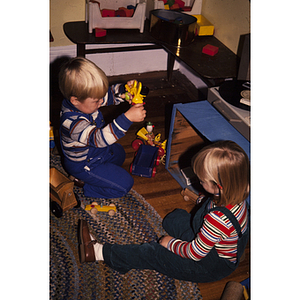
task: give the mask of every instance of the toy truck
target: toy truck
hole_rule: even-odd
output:
[[[149,122],[147,125],[147,129],[144,127],[140,129],[137,133],[137,139],[132,142],[132,146],[135,151],[139,150],[140,145],[145,144],[152,146],[155,146],[159,148],[159,157],[163,157],[165,153],[166,145],[167,140],[164,140],[164,142],[160,142],[161,137],[160,133],[154,136],[154,133],[149,128],[153,127],[152,123]]]
[[[158,148],[148,145],[141,144],[138,150],[135,154],[135,156],[133,162],[130,166],[130,173],[138,176],[150,178],[155,176],[156,172],[156,168],[155,166],[159,164],[160,157],[158,152]]]

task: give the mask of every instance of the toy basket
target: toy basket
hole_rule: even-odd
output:
[[[186,6],[190,7],[192,9],[189,11],[183,11],[183,13],[190,15],[191,15],[197,18],[197,31],[199,36],[206,36],[213,35],[214,33],[214,25],[202,15],[201,16],[202,6],[202,0],[183,0]],[[164,1],[162,0],[154,0],[154,9],[165,9]]]
[[[97,1],[89,2],[86,9],[88,9],[88,13],[86,13],[86,20],[89,24],[89,33],[92,33],[94,28],[109,29],[139,29],[141,34],[144,30],[144,26],[147,0],[116,0],[112,1],[106,0],[101,0]],[[134,13],[132,17],[102,17],[101,12],[102,9],[108,9],[117,10],[121,7],[127,7],[128,5],[132,5],[136,7]]]
[[[197,15],[201,14],[202,6],[202,0],[182,0],[184,1],[186,6],[190,6],[191,7],[191,11],[184,11],[184,13],[191,15]],[[163,9],[165,8],[163,0],[154,0],[154,9]]]

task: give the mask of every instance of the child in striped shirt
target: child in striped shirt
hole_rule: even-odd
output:
[[[107,78],[103,71],[92,62],[84,58],[77,57],[70,60],[64,65],[59,74],[59,81],[60,89],[65,98],[63,101],[60,118],[60,134],[61,146],[63,154],[62,162],[66,171],[77,179],[84,182],[84,194],[88,197],[113,198],[124,196],[131,188],[133,184],[133,179],[130,174],[121,167],[125,159],[125,152],[122,146],[115,141],[123,137],[133,122],[142,122],[147,114],[142,104],[136,104],[115,119],[109,124],[105,124],[102,114],[99,109],[101,106],[116,105],[124,101],[125,95],[125,84],[119,84],[109,87]],[[134,83],[130,80],[127,84],[130,86]]]
[[[237,267],[247,244],[249,233],[249,220],[246,200],[249,194],[249,160],[244,150],[233,141],[220,141],[205,147],[194,157],[192,162],[193,168],[207,194],[206,200],[198,205],[198,209],[194,216],[181,209],[177,209],[166,216],[163,221],[163,227],[169,235],[163,237],[158,241],[153,241],[140,245],[133,245],[101,244],[90,234],[86,221],[80,220],[79,224],[80,242],[80,258],[82,262],[101,260],[117,271],[124,273],[132,269],[153,269],[175,279],[197,282],[210,282],[219,280],[231,274]]]

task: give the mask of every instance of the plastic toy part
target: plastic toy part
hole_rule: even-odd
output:
[[[199,204],[203,202],[207,199],[207,198],[208,197],[201,193],[197,194],[193,191],[187,188],[185,188],[185,189],[181,191],[181,195],[182,195],[184,200],[187,201],[191,201],[198,205]]]
[[[94,28],[115,29],[139,29],[141,34],[144,32],[144,25],[146,17],[146,12],[147,0],[118,0],[114,1],[108,0],[94,1],[90,1],[86,1],[86,18],[85,20],[88,25],[88,29],[89,33],[92,33]],[[134,14],[130,17],[106,17],[111,16],[112,12],[109,12],[109,10],[113,11],[114,15],[116,10],[120,10],[124,7],[134,10]],[[100,3],[101,1],[101,11],[99,8]],[[125,12],[125,16],[127,16]]]
[[[219,48],[215,46],[208,44],[207,45],[203,47],[202,52],[203,53],[207,54],[211,56],[213,56],[218,53]]]
[[[116,10],[115,15],[117,17],[126,17],[126,12],[122,9],[118,9],[120,10]]]
[[[181,0],[175,0],[175,3],[177,3],[181,9],[182,8],[185,6],[185,2]]]
[[[106,36],[107,31],[104,29],[99,28],[95,28],[95,36],[97,37],[101,37]]]
[[[101,12],[101,16],[104,17],[132,17],[134,13],[135,7],[131,5],[126,8],[127,7],[119,7],[119,9],[118,10],[108,9],[102,9]]]
[[[128,17],[132,17],[134,13],[134,8],[128,8],[129,7],[131,6],[128,6],[127,8],[123,7],[120,7],[119,10],[123,10],[125,12],[125,16]]]
[[[109,9],[102,9],[101,12],[101,16],[104,17],[115,17],[115,10]]]
[[[137,136],[145,140],[146,141],[148,141],[149,138],[146,136],[150,133],[145,129],[147,128],[142,127],[144,128],[142,128],[137,132]]]
[[[189,12],[193,9],[192,8],[188,6],[184,6],[183,8],[182,6],[182,11],[187,12]]]
[[[145,104],[144,102],[144,98],[147,96],[141,94],[142,87],[142,83],[135,80],[132,87],[130,87],[126,84],[125,86],[126,90],[134,97],[131,100],[133,105],[138,103]]]
[[[133,162],[130,166],[130,173],[138,176],[150,178],[155,176],[156,172],[156,168],[155,166],[157,163],[158,153],[158,149],[159,148],[148,145],[141,145],[135,155]]]
[[[192,15],[197,18],[198,35],[201,36],[206,36],[213,35],[214,33],[214,25],[202,15],[198,14],[194,14],[196,15]]]
[[[132,148],[136,151],[135,156],[133,162],[130,166],[130,174],[137,175],[143,177],[154,177],[156,173],[156,169],[155,165],[158,166],[160,162],[164,164],[164,161],[166,145],[167,140],[160,142],[161,138],[161,134],[159,133],[155,135],[152,131],[154,126],[151,122],[147,122],[147,127],[149,131],[143,126],[137,133],[137,137],[132,143]]]
[[[165,152],[166,144],[167,140],[160,142],[161,136],[161,135],[159,132],[155,137],[153,132],[150,132],[144,127],[137,132],[137,136],[141,139],[145,141],[145,143],[150,145],[153,146],[158,146],[160,149],[159,155],[162,156],[163,156]],[[136,150],[138,149],[134,147],[134,145],[141,144],[140,142],[135,142],[135,140],[132,144],[132,148],[133,146],[134,150]]]
[[[144,145],[144,143],[141,139],[137,139],[133,141],[132,143],[132,147],[136,152],[143,143]]]
[[[185,201],[191,201],[196,203],[197,200],[199,196],[194,192],[186,188],[187,189],[185,189],[181,191],[181,195],[182,195]]]
[[[49,139],[50,149],[53,149],[55,146],[54,135],[53,130],[53,126],[51,126],[51,122],[49,122],[50,127],[49,130]]]
[[[107,206],[100,205],[96,202],[91,203],[93,204],[87,205],[86,204],[85,210],[90,211],[91,211],[92,214],[96,214],[100,211],[101,212],[108,212],[109,216],[114,216],[116,212],[116,206],[113,204],[111,204]]]

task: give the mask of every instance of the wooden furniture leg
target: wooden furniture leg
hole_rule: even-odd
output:
[[[175,59],[174,55],[173,55],[170,53],[168,53],[167,66],[167,80],[170,81],[171,81],[172,77],[172,73],[174,65]]]
[[[78,42],[77,47],[77,57],[85,57],[85,44],[79,44]]]

